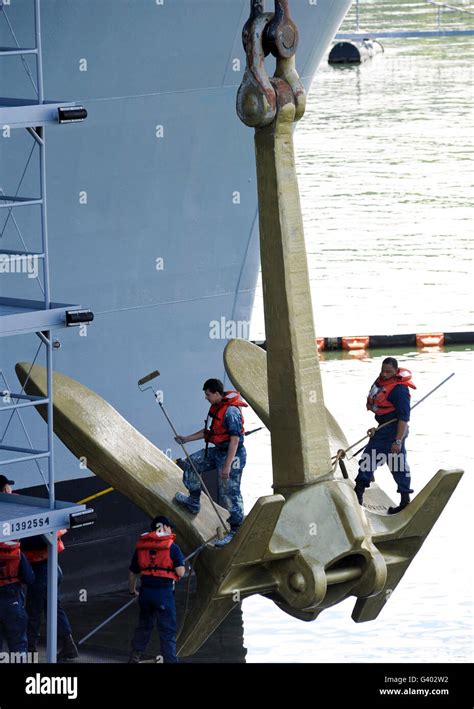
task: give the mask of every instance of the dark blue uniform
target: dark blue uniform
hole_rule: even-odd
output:
[[[241,491],[241,480],[246,461],[246,450],[244,444],[244,436],[242,432],[242,416],[239,407],[229,406],[224,417],[224,422],[229,436],[239,436],[239,443],[231,466],[229,479],[224,479],[219,475],[227,459],[229,443],[225,442],[217,446],[213,446],[208,449],[201,449],[190,456],[198,472],[202,473],[216,469],[218,474],[218,503],[224,506],[230,513],[228,521],[232,530],[237,531],[244,519],[244,509]],[[188,460],[185,461],[183,476],[183,483],[190,493],[199,496],[201,489],[201,482]]]
[[[162,578],[142,573],[139,594],[139,603],[140,609],[139,622],[132,641],[132,648],[135,652],[144,653],[151,637],[155,620],[160,638],[161,652],[164,663],[174,663],[178,662],[176,654],[176,634],[177,630],[176,611],[174,597],[174,580],[167,578]],[[185,565],[184,557],[178,545],[174,542],[169,549],[174,568]],[[129,569],[132,573],[139,575],[141,571],[138,561],[138,554],[135,550]]]
[[[4,638],[6,640],[8,648],[11,653],[26,653],[27,649],[27,615],[24,605],[24,599],[21,587],[21,583],[30,585],[34,582],[35,578],[31,567],[25,556],[21,552],[18,574],[19,582],[4,585],[0,586],[0,651],[2,650]]]
[[[28,616],[28,626],[27,633],[29,646],[34,652],[39,638],[43,612],[46,616],[47,606],[47,575],[48,559],[37,562],[31,562],[31,566],[34,572],[35,580],[33,584],[29,587],[26,600],[26,609]],[[73,633],[67,616],[61,604],[58,591],[57,616],[57,633],[59,638],[64,639]],[[21,541],[21,548],[27,550],[43,550],[47,547],[47,543],[40,534],[32,537],[26,538]],[[62,580],[62,570],[58,564],[58,589]]]
[[[397,420],[376,433],[370,440],[363,452],[359,464],[359,470],[356,480],[357,484],[365,487],[369,487],[376,469],[383,464],[387,464],[397,484],[399,493],[409,493],[413,492],[410,487],[411,479],[409,466],[406,459],[405,441],[408,436],[408,426],[399,454],[391,454],[391,446],[396,441],[397,427]],[[395,412],[374,416],[379,426],[394,418],[409,422],[410,416],[410,396],[408,387],[401,385],[396,385],[386,398],[395,406]]]

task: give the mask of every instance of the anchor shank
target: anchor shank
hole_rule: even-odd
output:
[[[268,366],[268,385],[274,485],[276,491],[310,483],[328,474],[331,469],[329,445],[319,362],[317,352],[302,219],[295,165],[292,131],[295,118],[294,100],[278,107],[276,118],[272,123],[255,131],[261,255]],[[272,83],[282,85],[283,81],[274,79]],[[284,91],[278,94],[280,100]]]

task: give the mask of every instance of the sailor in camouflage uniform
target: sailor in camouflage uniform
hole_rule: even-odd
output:
[[[242,473],[246,463],[246,450],[244,444],[244,429],[241,409],[247,405],[241,398],[239,392],[233,391],[224,392],[223,383],[218,379],[208,379],[203,386],[206,400],[211,404],[205,427],[193,434],[175,437],[178,443],[186,443],[202,439],[206,440],[206,447],[194,453],[190,457],[199,473],[217,469],[218,477],[219,501],[230,513],[229,519],[230,531],[223,540],[216,542],[216,546],[222,546],[230,542],[240,526],[244,518],[243,502],[240,489]],[[200,511],[201,481],[194,471],[190,463],[187,459],[184,465],[183,482],[189,492],[189,496],[179,492],[175,496],[176,501],[194,515]]]

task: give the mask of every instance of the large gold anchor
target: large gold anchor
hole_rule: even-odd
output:
[[[237,101],[239,116],[255,129],[267,354],[247,341],[233,340],[227,346],[223,357],[230,378],[271,431],[274,494],[259,498],[232,541],[220,550],[205,546],[196,557],[197,588],[192,609],[186,615],[177,641],[180,655],[194,654],[240,600],[257,593],[265,595],[286,612],[303,620],[314,620],[321,611],[352,595],[357,599],[352,616],[358,623],[377,617],[443,509],[462,475],[461,470],[439,471],[405,510],[391,517],[384,513],[393,502],[374,483],[367,492],[365,508],[360,508],[353,490],[354,462],[347,462],[344,476],[331,461],[330,451],[348,447],[346,437],[325,406],[317,353],[292,138],[293,123],[304,114],[305,94],[295,69],[297,30],[289,15],[287,0],[275,0],[275,14],[263,13],[263,2],[252,2],[252,13],[243,31],[248,63]],[[54,373],[54,431],[78,458],[87,458],[87,467],[150,515],[167,514],[176,521],[178,541],[187,554],[215,535],[218,520],[207,499],[195,518],[173,502],[175,491],[182,488],[180,468],[124,419],[108,402],[81,384],[61,374]],[[17,365],[17,375],[29,394],[45,395],[46,387],[45,369],[23,363]],[[277,69],[272,80],[265,73],[264,56],[270,49],[277,57]],[[37,407],[44,418],[47,413],[45,407]]]
[[[370,620],[378,615],[442,510],[463,473],[459,471],[440,471],[407,509],[394,518],[369,512],[359,506],[350,480],[336,472],[330,458],[328,420],[332,438],[344,440],[342,432],[325,408],[313,320],[305,246],[292,139],[293,124],[304,114],[305,94],[294,66],[298,32],[289,15],[288,0],[275,0],[275,15],[263,13],[263,2],[252,2],[252,11],[243,33],[248,65],[237,97],[237,110],[242,121],[255,129],[262,272],[267,348],[267,356],[258,348],[245,341],[231,340],[224,353],[228,375],[271,430],[274,495],[259,499],[231,544],[219,551],[219,556],[206,551],[214,584],[198,595],[194,613],[189,616],[180,636],[182,653],[194,652],[204,629],[216,626],[237,600],[257,592],[269,597],[286,612],[304,620],[314,620],[321,611],[351,595],[358,599],[353,613],[355,621]],[[385,511],[390,503],[384,493],[375,487],[368,504]],[[269,80],[263,61],[269,50],[277,57],[275,76]]]

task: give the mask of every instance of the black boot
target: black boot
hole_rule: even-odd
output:
[[[69,660],[76,659],[79,655],[77,647],[71,634],[64,637],[63,645],[62,649],[58,655],[58,659],[65,659]]]
[[[401,493],[401,499],[400,504],[396,507],[389,507],[388,510],[388,514],[392,515],[397,513],[403,510],[410,502],[410,497],[409,493],[403,492],[405,493]]]
[[[199,513],[200,509],[200,491],[196,492],[190,492],[189,496],[185,495],[184,493],[178,492],[175,495],[175,501],[179,504],[187,509],[191,514],[195,515]]]
[[[361,485],[360,483],[356,483],[356,485],[354,489],[356,495],[359,503],[361,506],[363,503],[363,497],[365,490],[365,486]]]

